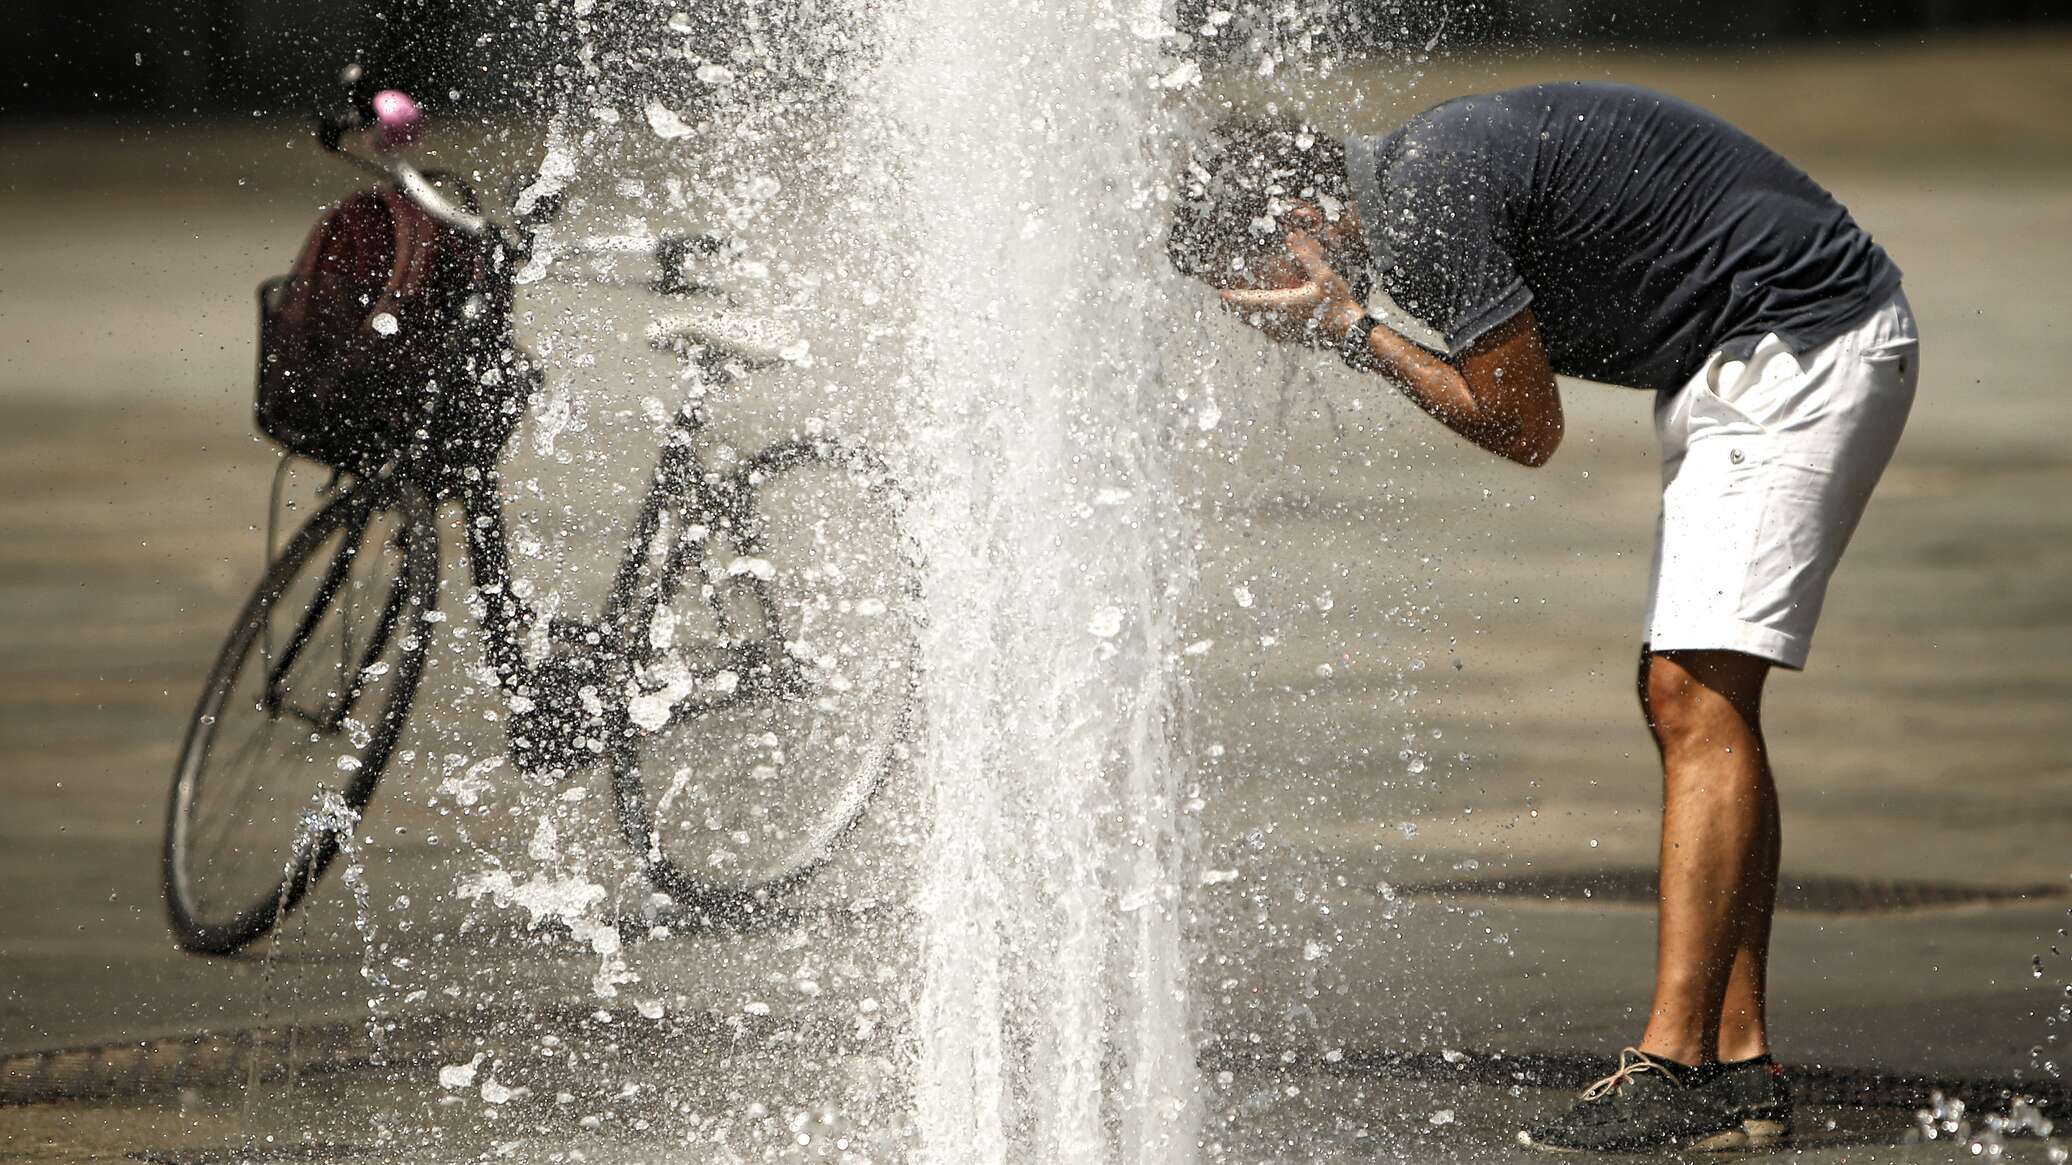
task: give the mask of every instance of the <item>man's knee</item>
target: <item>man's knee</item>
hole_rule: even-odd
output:
[[[1707,693],[1688,672],[1664,656],[1651,656],[1642,682],[1643,704],[1649,727],[1659,745],[1667,752],[1696,742],[1707,733],[1717,709],[1708,707]]]
[[[1699,746],[1726,735],[1756,730],[1762,681],[1770,666],[1764,661],[1735,652],[1650,653],[1645,662],[1641,685],[1643,708],[1652,732],[1666,754],[1688,747]]]

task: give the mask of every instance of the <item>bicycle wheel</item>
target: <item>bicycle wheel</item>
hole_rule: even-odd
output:
[[[636,669],[627,731],[615,752],[613,788],[623,830],[640,854],[651,882],[684,906],[720,916],[794,884],[821,866],[842,834],[859,819],[902,745],[917,649],[914,559],[901,525],[900,500],[880,461],[861,447],[791,440],[774,445],[739,466],[716,493],[726,513],[685,513],[662,577],[662,597],[647,637],[652,651]]]
[[[422,673],[431,627],[423,618],[434,602],[439,559],[434,504],[415,484],[360,483],[318,512],[294,535],[270,566],[229,633],[197,703],[174,773],[163,857],[168,912],[180,946],[199,953],[230,954],[269,931],[303,896],[336,854],[340,832],[354,828],[396,741]]]

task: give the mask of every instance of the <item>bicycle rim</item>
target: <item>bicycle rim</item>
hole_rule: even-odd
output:
[[[422,671],[431,628],[422,618],[435,599],[438,554],[432,502],[416,486],[358,485],[314,515],[279,554],[235,621],[194,709],[174,775],[165,840],[164,872],[170,918],[182,947],[203,953],[230,953],[265,933],[304,896],[335,854],[339,832],[355,825],[397,740]]]

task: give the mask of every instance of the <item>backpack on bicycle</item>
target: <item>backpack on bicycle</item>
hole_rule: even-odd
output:
[[[326,212],[308,238],[290,273],[260,285],[261,329],[256,409],[258,428],[293,452],[347,470],[366,472],[400,456],[413,468],[435,472],[494,463],[513,429],[534,377],[511,342],[511,281],[493,240],[470,235],[434,217],[395,186],[357,192]]]

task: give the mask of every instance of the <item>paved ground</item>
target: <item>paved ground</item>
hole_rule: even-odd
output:
[[[1218,1131],[1227,1159],[1497,1160],[1509,1121],[1553,1103],[1594,1054],[1633,1037],[1647,979],[1651,919],[1617,892],[1652,856],[1654,772],[1628,689],[1656,472],[1643,398],[1574,385],[1570,443],[1545,471],[1508,470],[1470,456],[1377,388],[1328,369],[1312,382],[1236,402],[1194,466],[1208,542],[1195,624],[1218,644],[1198,665],[1197,735],[1223,749],[1206,770],[1209,861],[1241,875],[1219,888],[1224,963],[1202,976]],[[95,132],[12,127],[0,145],[0,783],[0,1053],[359,1013],[371,959],[336,882],[270,959],[204,963],[173,952],[160,922],[155,851],[169,753],[198,676],[258,560],[270,453],[249,431],[250,284],[283,266],[330,181],[289,129]],[[1922,399],[1904,447],[1835,587],[1811,672],[1776,682],[1769,719],[1786,794],[1786,868],[1817,906],[1829,879],[2065,888],[2072,831],[2072,526],[2063,276],[2072,258],[2064,126],[2031,119],[2068,85],[2065,44],[2050,41],[1837,57],[1804,54],[1697,63],[1596,58],[1431,72],[1399,104],[1521,72],[1616,72],[1705,99],[1793,153],[1833,187],[1903,264],[1925,339]],[[606,1013],[630,1050],[672,1049],[635,1070],[603,1056],[566,1106],[546,1097],[437,1106],[424,1068],[336,1073],[239,1091],[205,1072],[196,1090],[141,1100],[0,1110],[0,1157],[90,1161],[145,1149],[218,1150],[246,1131],[348,1160],[433,1129],[449,1154],[658,1156],[632,1119],[664,1120],[662,1108],[582,1126],[629,1082],[665,1094],[678,1123],[761,1096],[775,1117],[838,1097],[880,1114],[897,1109],[868,1041],[834,1039],[898,954],[822,968],[814,996],[791,988],[816,939],[870,950],[877,916],[852,914],[845,891],[900,849],[880,833],[808,896],[797,929],[639,945],[628,955],[646,994],[687,1023],[773,1004],[772,1025],[640,1037],[636,1012]],[[2047,1017],[2071,982],[2065,900],[1781,918],[1776,973],[1778,1039],[1820,1107],[1809,1161],[1957,1160],[1965,1150],[1900,1146],[1917,1083],[2030,1080],[2072,1055]],[[392,1012],[436,1011],[440,983],[545,1008],[586,986],[598,959],[494,921],[464,929],[451,853],[394,837],[431,777],[397,773],[368,846]],[[556,1055],[518,1024],[450,1019],[398,1032],[399,1051],[455,1063]],[[1549,898],[1433,890],[1440,882],[1606,874],[1589,898],[1557,879]],[[611,498],[522,437],[513,468],[555,494]],[[578,506],[568,543],[594,559],[624,504]],[[455,711],[442,739],[487,743],[451,666],[435,700]],[[745,1152],[799,1132],[747,1124],[726,1134]],[[1895,892],[1855,885],[1859,905],[1896,902]],[[1809,115],[1798,93],[1845,93]]]

